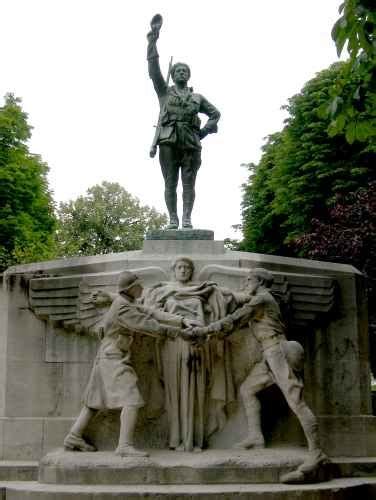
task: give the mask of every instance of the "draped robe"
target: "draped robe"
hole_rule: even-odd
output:
[[[187,451],[204,447],[209,436],[224,425],[226,419],[224,410],[227,404],[234,400],[234,389],[232,380],[228,345],[226,340],[212,340],[201,345],[195,344],[178,337],[174,339],[167,339],[157,344],[157,356],[159,360],[160,374],[164,385],[165,401],[169,424],[169,446]],[[188,319],[194,319],[202,325],[206,325],[221,318],[226,315],[228,300],[215,283],[209,282],[183,284],[176,282],[165,282],[156,285],[146,292],[144,303]]]

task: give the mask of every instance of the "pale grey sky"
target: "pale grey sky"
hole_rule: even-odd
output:
[[[159,42],[162,69],[166,71],[169,57],[189,63],[192,73],[190,84],[213,103],[222,113],[218,134],[207,137],[203,142],[202,166],[198,174],[196,203],[193,214],[193,226],[214,230],[216,239],[232,236],[231,225],[240,222],[241,185],[247,174],[241,163],[259,160],[263,137],[280,129],[286,114],[279,109],[310,78],[336,60],[335,46],[330,37],[331,28],[338,15],[339,0],[250,0],[183,2],[171,0],[1,0],[2,25],[0,32],[1,62],[0,97],[10,91],[23,99],[23,106],[34,129],[30,145],[32,152],[40,154],[50,167],[49,182],[57,202],[74,198],[86,192],[87,188],[104,180],[118,182],[143,202],[164,212],[163,183],[157,158],[149,159],[148,154],[158,114],[158,102],[147,74],[146,57],[146,35],[151,17],[158,12],[165,18]]]

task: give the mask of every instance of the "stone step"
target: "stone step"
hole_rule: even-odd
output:
[[[267,484],[249,485],[240,484],[202,485],[102,485],[51,485],[34,482],[0,483],[0,488],[3,500],[115,500],[140,500],[146,498],[151,500],[279,500],[303,499],[308,500],[368,500],[376,498],[376,479],[365,478],[357,479],[339,479],[319,484],[294,486],[294,485]]]
[[[163,450],[149,450],[150,456],[146,458],[134,457],[121,458],[110,452],[83,453],[79,452],[69,452],[59,449],[46,455],[40,462],[39,479],[40,483],[60,484],[217,484],[243,483],[241,484],[279,483],[281,475],[298,467],[308,455],[304,448],[282,447],[251,450],[207,450],[201,453],[192,453]],[[323,478],[336,477],[376,477],[376,458],[356,458],[340,457],[332,460]]]
[[[94,453],[74,452],[69,452],[59,449],[47,454],[40,462],[39,473],[39,479],[40,483],[61,484],[203,484],[234,483],[279,483],[280,475],[292,470],[302,463],[307,455],[307,451],[303,448],[292,448],[257,449],[251,451],[245,450],[206,450],[200,453],[193,453],[164,450],[149,450],[150,456],[146,458],[142,457],[130,457],[122,458],[117,456],[112,452],[98,452]]]
[[[0,461],[0,481],[36,481],[38,478],[38,467],[39,463],[36,461],[10,461]]]

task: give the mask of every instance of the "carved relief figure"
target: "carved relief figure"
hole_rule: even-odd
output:
[[[321,449],[319,441],[317,420],[305,401],[303,395],[303,383],[299,373],[303,367],[303,348],[296,342],[286,340],[285,329],[278,304],[270,291],[273,280],[272,273],[262,268],[256,268],[250,271],[244,291],[240,292],[234,292],[234,298],[240,307],[233,313],[207,327],[201,328],[195,328],[189,333],[194,337],[210,336],[214,333],[226,332],[230,334],[234,328],[249,323],[249,333],[255,336],[261,347],[263,359],[255,365],[240,387],[240,393],[246,413],[248,428],[248,436],[234,447],[246,449],[253,448],[263,448],[265,444],[261,428],[261,407],[257,394],[264,389],[274,384],[280,388],[289,406],[298,418],[304,431],[307,441],[310,454],[308,458],[297,470],[284,476],[280,479],[285,482],[302,482],[306,481],[306,476],[316,471],[321,464],[325,463],[328,459]]]
[[[159,64],[159,57],[156,45],[163,18],[159,15],[155,15],[151,23],[151,31],[147,34],[148,43],[147,54],[149,74],[152,81],[160,103],[160,116],[154,141],[150,153],[151,158],[155,156],[157,145],[159,146],[159,159],[165,184],[165,200],[170,219],[169,229],[176,229],[180,226],[177,211],[177,196],[176,192],[179,176],[179,169],[181,173],[183,190],[183,213],[182,228],[192,228],[191,215],[195,198],[195,186],[196,176],[201,164],[201,140],[209,134],[217,132],[217,123],[220,117],[219,111],[204,97],[200,94],[194,93],[192,88],[187,85],[191,75],[189,66],[184,63],[176,63],[169,69],[174,85],[169,86],[167,81],[163,78]],[[204,127],[200,128],[200,120],[197,113],[202,113],[208,115],[208,120]]]
[[[144,307],[136,302],[141,295],[143,288],[139,279],[134,273],[126,271],[120,274],[117,294],[101,291],[95,292],[91,298],[94,303],[102,304],[106,301],[112,302],[111,306],[104,318],[103,335],[91,374],[84,399],[84,405],[79,416],[64,441],[64,448],[70,450],[95,451],[95,448],[84,440],[83,433],[90,421],[99,410],[108,409],[121,409],[120,421],[121,420],[119,441],[116,453],[121,456],[135,455],[140,456],[147,456],[146,452],[134,448],[134,432],[139,408],[143,406],[144,402],[137,385],[137,376],[131,361],[131,347],[135,335],[143,334],[158,337],[168,335],[176,336],[179,332],[179,327],[192,324],[178,316]]]
[[[159,344],[159,349],[165,393],[165,401],[169,424],[169,449],[190,451],[194,450],[199,451],[204,447],[207,436],[223,425],[225,418],[223,412],[225,405],[234,399],[234,394],[226,342],[215,339],[211,343],[201,344],[185,340],[181,336],[174,338],[168,338]],[[175,281],[160,283],[150,289],[145,298],[145,303],[182,317],[194,324],[203,326],[226,315],[226,299],[216,284],[208,281],[197,283],[191,282],[195,266],[190,258],[183,257],[177,259],[173,265]]]

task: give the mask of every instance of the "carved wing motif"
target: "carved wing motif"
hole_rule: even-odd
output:
[[[284,273],[272,271],[274,279],[273,285],[271,291],[280,303],[282,313],[289,326],[294,327],[311,326],[316,323],[324,320],[332,309],[335,302],[335,281],[333,277],[306,274],[290,273]],[[228,266],[216,265],[206,265],[200,272],[198,276],[199,280],[209,280],[214,281],[220,285],[234,290],[241,289],[244,285],[246,277],[250,269],[246,268],[236,268]]]
[[[335,296],[336,286],[335,279],[329,276],[307,275],[289,273],[285,275],[288,282],[288,290],[290,294],[290,305],[291,309],[290,322],[291,326],[304,326],[311,324],[319,323],[328,319],[328,315],[335,305]]]
[[[29,289],[29,299],[30,307],[38,317],[52,322],[68,330],[78,333],[86,333],[97,334],[103,325],[103,317],[109,307],[109,303],[97,306],[90,300],[93,292],[99,290],[110,292],[116,292],[119,272],[117,272],[59,277],[35,278],[30,280]],[[154,266],[130,270],[140,277],[145,287],[156,282],[167,279],[167,274],[159,267]]]
[[[73,327],[78,324],[77,315],[77,305],[79,294],[79,285],[82,279],[80,275],[75,276],[34,278],[30,280],[29,287],[29,303],[31,308],[37,316],[41,318],[63,326],[68,329]]]

